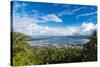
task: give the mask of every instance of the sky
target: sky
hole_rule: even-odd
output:
[[[13,21],[12,20],[13,31],[16,32],[23,33],[23,34],[31,36],[40,36],[44,35],[53,36],[65,36],[82,35],[91,35],[91,34],[95,29],[96,31],[97,25],[97,7],[95,6],[84,5],[68,4],[49,3],[35,2],[16,1],[12,1],[14,2],[11,2],[11,10],[12,16],[11,14]]]

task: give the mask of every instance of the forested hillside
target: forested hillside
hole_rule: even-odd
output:
[[[83,49],[75,47],[76,46],[71,46],[67,47],[62,45],[60,46],[32,46],[27,43],[28,39],[29,40],[31,39],[27,36],[26,36],[23,34],[15,32],[12,33],[12,40],[13,38],[12,43],[12,64],[13,66],[28,65],[44,64],[48,64],[63,63],[79,62],[92,61],[96,61],[97,59],[97,41],[96,30],[91,37],[89,42],[85,44],[84,45]]]

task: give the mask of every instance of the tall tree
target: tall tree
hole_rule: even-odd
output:
[[[97,31],[94,31],[91,37],[90,36],[90,41],[88,43],[84,44],[83,55],[84,57],[84,61],[96,61],[97,59]]]

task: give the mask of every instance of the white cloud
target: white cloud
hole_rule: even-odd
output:
[[[31,11],[36,14],[38,14],[38,11],[34,9]]]
[[[77,15],[76,19],[77,18],[79,18],[85,16],[95,15],[97,12],[89,12],[91,13],[88,13]]]
[[[19,25],[15,25],[14,27],[15,31],[23,33],[27,35],[36,36],[43,35],[56,36],[68,36],[81,35],[90,35],[96,28],[96,24],[95,26],[92,22],[84,23],[80,26],[79,27],[75,26],[67,26],[63,28],[61,27],[53,27],[45,26],[41,26],[35,23],[32,23],[27,20],[27,21],[22,22],[21,24],[21,21]]]
[[[67,9],[63,11],[58,14],[58,16],[70,15],[74,14],[68,9]]]
[[[54,14],[49,14],[44,16],[40,16],[36,14],[32,14],[32,16],[30,16],[26,14],[20,15],[21,14],[17,14],[13,15],[13,23],[16,24],[20,24],[22,21],[24,24],[24,20],[25,21],[33,23],[39,23],[51,21],[54,22],[63,22],[63,20],[59,18],[59,17]]]
[[[52,27],[44,26],[40,26],[36,24],[31,28],[32,30],[32,31],[33,35],[32,33],[33,37],[35,35],[39,36],[37,35],[44,35],[57,36],[68,36],[81,35],[91,35],[92,32],[96,29],[96,25],[95,25],[91,22],[87,23],[84,23],[80,26],[79,27],[75,26],[66,26],[65,28],[57,27]]]
[[[27,21],[28,19],[29,22],[33,22],[38,23],[51,21],[54,22],[63,22],[63,20],[56,15],[54,14],[40,15],[38,11],[35,9],[32,10],[33,14],[29,15],[27,14],[25,10],[26,9],[25,5],[26,6],[28,5],[24,3],[20,4],[16,2],[12,3],[14,4],[13,7],[13,17],[15,18],[13,18],[15,22],[18,21],[22,21],[22,22],[26,20]],[[16,12],[20,9],[18,8],[23,8],[21,9],[23,13],[20,13]],[[21,19],[20,20],[20,18],[21,18]]]
[[[68,26],[61,28],[63,27],[56,27],[42,26],[41,26],[36,23],[41,23],[51,21],[58,23],[56,22],[63,22],[59,17],[54,14],[50,14],[43,16],[38,16],[40,15],[33,17],[32,17],[26,14],[25,16],[25,14],[23,15],[17,14],[13,16],[13,27],[14,31],[26,34],[27,35],[34,35],[32,36],[38,35],[36,36],[41,35],[48,35],[53,36],[51,35],[56,36],[64,36],[79,35],[90,35],[92,32],[93,31],[96,29],[96,25],[95,25],[91,22],[86,22],[88,23],[84,22],[81,26]]]
[[[20,4],[19,3],[15,1],[14,3],[13,1],[13,12],[16,13],[16,12],[19,8],[23,8],[24,11],[25,6],[26,6],[28,5],[24,3]]]
[[[84,8],[86,7],[82,7],[78,8],[79,7],[76,8],[72,10],[67,9],[59,13],[58,16],[68,15],[72,15]]]
[[[85,8],[86,7],[82,7],[78,8],[78,7],[75,9],[71,11],[74,12],[78,12],[80,10]]]
[[[97,27],[91,22],[89,23],[83,23],[81,27],[84,31],[88,31],[93,30]]]
[[[63,22],[59,17],[54,14],[49,14],[47,15],[42,17],[43,20],[48,21],[59,22]]]
[[[39,18],[38,18],[35,16],[35,17],[32,17],[28,15],[27,14],[21,15],[20,14],[17,14],[13,16],[13,29],[14,29],[14,31],[18,32],[25,33],[26,35],[32,35],[32,32],[34,32],[34,34],[37,34],[38,33],[40,34],[40,33],[43,33],[43,30],[44,32],[47,32],[45,31],[46,29],[44,29],[45,28],[38,25],[36,23],[48,22],[48,21],[53,21],[53,22],[62,22],[62,20],[56,16],[55,14],[49,14],[50,15],[42,16],[42,17],[39,16]],[[40,33],[39,32],[40,32]]]
[[[96,30],[96,25],[95,25],[91,22],[87,23],[83,23],[80,29],[81,30],[80,34],[87,35],[91,35],[94,30]]]

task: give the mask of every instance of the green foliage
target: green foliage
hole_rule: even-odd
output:
[[[33,64],[34,60],[30,58],[33,58],[33,54],[29,48],[31,47],[27,45],[30,45],[26,43],[26,39],[27,40],[29,39],[24,35],[19,33],[15,33],[14,31],[12,38],[13,36],[12,40],[13,38],[13,48],[11,49],[13,49],[12,53],[13,51],[13,56],[12,57],[13,61],[12,61],[14,66],[21,65],[29,65]]]
[[[13,55],[12,57],[13,61],[11,62],[13,62],[13,66],[17,66],[28,65],[33,65],[48,64],[63,63],[79,62],[90,61],[94,61],[97,59],[96,55],[97,57],[96,45],[94,48],[95,43],[97,46],[96,41],[96,36],[95,34],[91,36],[90,42],[86,44],[85,44],[83,48],[81,48],[74,46],[62,46],[64,45],[56,46],[33,46],[29,45],[26,41],[30,40],[30,38],[24,35],[19,33],[13,32],[13,38],[12,36],[13,42],[13,48],[11,49],[13,49],[12,53],[13,51]],[[93,46],[92,46],[93,48],[91,49],[91,45],[90,47],[91,42]],[[80,47],[82,47],[81,45]]]
[[[97,61],[97,32],[95,30],[90,38],[90,41],[88,43],[84,44],[83,54],[85,62],[86,61]]]
[[[38,61],[37,64],[50,64],[59,63],[72,62],[79,62],[80,61],[81,63],[82,59],[80,58],[81,56],[81,54],[80,54],[82,50],[83,49],[77,48],[74,47],[74,48],[69,47],[71,48],[64,46],[66,47],[62,46],[33,46],[32,49],[32,53],[34,54],[34,58]]]

